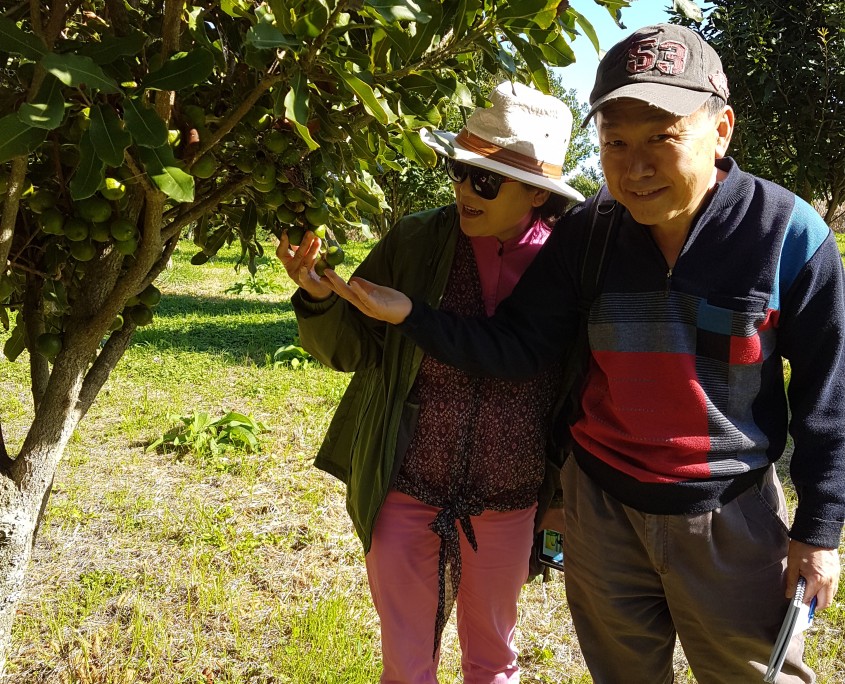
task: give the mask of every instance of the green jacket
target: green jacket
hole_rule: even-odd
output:
[[[394,327],[367,318],[336,295],[322,302],[310,302],[299,290],[292,299],[298,322],[302,345],[319,361],[336,370],[355,372],[333,418],[315,461],[316,466],[338,478],[347,485],[347,510],[367,553],[370,547],[373,526],[413,433],[419,406],[409,397],[423,356],[422,351]],[[408,216],[400,220],[373,249],[354,274],[379,284],[388,285],[410,296],[423,299],[434,308],[439,305],[450,273],[459,229],[459,217],[454,204]]]

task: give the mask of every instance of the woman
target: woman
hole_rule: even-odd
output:
[[[435,683],[440,636],[455,596],[464,681],[469,684],[519,681],[514,638],[519,590],[527,577],[539,488],[543,479],[545,442],[558,373],[557,369],[517,382],[470,377],[425,355],[389,326],[365,317],[337,296],[313,270],[321,243],[309,232],[295,251],[283,236],[277,253],[290,277],[301,287],[292,298],[304,347],[327,366],[354,373],[314,464],[347,483],[347,507],[365,550],[369,583],[381,624],[384,671],[380,682]],[[491,107],[475,109],[460,134],[424,131],[424,141],[441,155],[455,192],[456,204],[405,217],[382,239],[356,271],[360,277],[392,287],[459,315],[491,315],[499,301],[508,295],[549,234],[569,201],[584,199],[560,179],[573,116],[561,101],[525,86],[506,81],[490,95]]]

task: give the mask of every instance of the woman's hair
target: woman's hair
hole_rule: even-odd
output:
[[[543,205],[534,209],[534,221],[541,220],[550,228],[554,227],[570,206],[571,200],[559,194],[554,193],[550,193],[549,197]]]

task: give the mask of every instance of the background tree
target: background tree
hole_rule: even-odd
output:
[[[574,60],[569,44],[579,29],[598,45],[590,23],[562,0],[463,0],[456,2],[369,0],[234,0],[195,4],[187,0],[56,0],[4,3],[0,23],[0,200],[0,321],[10,332],[3,350],[8,359],[28,358],[34,416],[16,455],[0,441],[0,668],[5,664],[11,626],[35,534],[64,447],[126,349],[136,327],[151,322],[159,294],[152,283],[165,266],[183,232],[191,228],[200,264],[237,239],[251,271],[262,248],[255,235],[259,223],[277,232],[331,224],[337,239],[364,214],[378,214],[386,205],[375,175],[385,168],[399,169],[398,156],[432,165],[435,158],[416,133],[422,125],[439,125],[448,106],[472,106],[479,96],[482,73],[502,71],[549,91],[546,64],[563,66]],[[628,1],[601,0],[613,14]]]
[[[817,0],[715,0],[702,25],[695,24],[720,55],[729,81],[732,104],[737,114],[737,124],[732,144],[732,154],[744,169],[784,185],[806,200],[818,202],[826,222],[832,222],[845,198],[845,48],[845,3]]]

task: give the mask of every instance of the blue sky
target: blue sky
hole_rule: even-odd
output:
[[[617,42],[641,27],[667,21],[669,17],[667,11],[671,6],[671,1],[663,0],[634,0],[631,6],[622,10],[622,22],[627,26],[625,30],[620,29],[615,23],[605,7],[597,5],[591,0],[572,0],[572,6],[590,21],[597,33],[602,50],[607,50]],[[576,63],[560,69],[554,69],[562,78],[563,84],[567,89],[576,88],[580,101],[587,102],[591,91],[599,59],[594,47],[586,36],[581,35],[571,44],[576,56]]]

